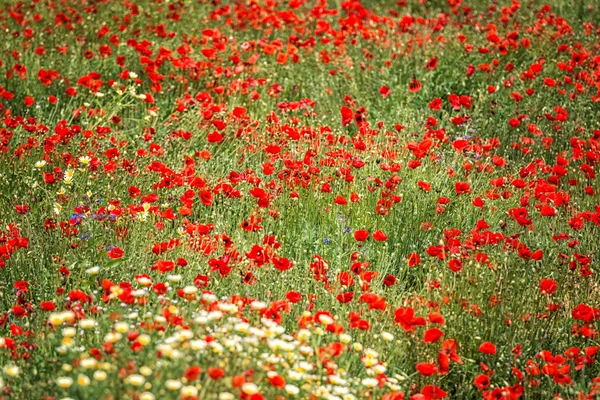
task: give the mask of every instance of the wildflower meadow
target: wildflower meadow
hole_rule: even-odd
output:
[[[0,16],[0,399],[87,400],[268,400],[595,399],[600,390],[600,181],[595,171],[600,162],[600,2],[590,0],[2,0]]]

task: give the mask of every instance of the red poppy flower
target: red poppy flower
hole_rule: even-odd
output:
[[[16,212],[21,215],[26,214],[29,212],[29,206],[26,204],[22,204],[20,205],[16,205],[15,208]]]
[[[284,271],[289,269],[293,267],[293,263],[288,259],[284,257],[273,257],[272,262],[274,267],[279,270]]]
[[[122,257],[124,253],[124,251],[117,247],[115,247],[108,251],[107,254],[110,258],[114,259],[118,259]]]
[[[551,295],[555,293],[557,289],[557,282],[551,279],[542,279],[539,284],[540,292],[543,294]]]
[[[466,194],[466,193],[470,193],[470,184],[467,182],[456,182],[455,185],[455,191],[457,195]]]
[[[201,370],[201,368],[197,366],[193,366],[188,368],[184,374],[185,378],[189,381],[192,381],[198,378],[200,374]]]
[[[354,236],[355,240],[361,242],[365,241],[368,237],[369,236],[369,232],[366,230],[362,229],[360,230],[356,230],[354,234]]]
[[[491,355],[495,355],[496,353],[496,346],[493,344],[489,342],[485,342],[480,345],[479,350],[480,353]]]
[[[418,185],[419,188],[426,192],[429,192],[431,189],[431,185],[426,182],[422,181],[419,181],[417,185]]]
[[[56,308],[55,304],[51,301],[44,301],[40,303],[40,305],[44,311],[54,311]]]
[[[415,252],[414,252],[408,255],[408,265],[409,267],[413,267],[416,266],[420,264],[421,259],[419,254]]]
[[[429,108],[436,111],[441,109],[443,103],[441,98],[434,98],[429,104]]]
[[[348,204],[347,200],[344,197],[340,196],[336,196],[336,199],[334,201],[335,204],[342,205],[344,206]]]
[[[440,313],[436,312],[431,312],[430,314],[429,312],[428,318],[431,323],[435,323],[437,324],[444,325],[445,321],[443,317]]]
[[[479,391],[487,388],[490,384],[490,380],[488,376],[483,374],[480,374],[480,375],[476,377],[474,381],[474,385],[478,387]]]
[[[448,393],[443,390],[440,388],[434,385],[429,385],[422,388],[421,392],[426,398],[433,399],[439,399],[444,398],[448,396]]]
[[[425,376],[429,376],[437,372],[437,368],[434,364],[430,363],[417,363],[415,367],[418,372],[422,375]]]
[[[214,367],[210,367],[212,368],[208,368],[207,371],[208,374],[211,379],[216,380],[221,378],[225,376],[225,373],[223,369],[222,368]]]
[[[430,70],[434,70],[437,68],[438,62],[437,58],[433,57],[429,59],[426,65],[426,68]]]
[[[344,106],[342,106],[340,111],[342,118],[342,125],[345,126],[349,125],[352,122],[354,115],[353,111],[348,107]]]
[[[345,292],[337,295],[336,298],[340,303],[347,303],[353,300],[354,292]]]
[[[589,323],[596,320],[600,320],[600,310],[585,304],[578,304],[572,311],[572,318],[583,321]]]
[[[379,241],[386,241],[388,238],[389,237],[385,235],[382,230],[378,230],[372,235],[374,240]]]
[[[207,135],[207,139],[209,143],[219,143],[223,141],[224,137],[222,134],[216,131],[213,131]]]
[[[339,280],[341,285],[344,286],[350,286],[354,285],[354,279],[352,275],[348,272],[341,272],[339,275]]]
[[[386,276],[383,282],[386,287],[388,287],[393,286],[396,282],[397,281],[396,277],[390,274]]]
[[[440,339],[443,335],[443,331],[437,328],[431,328],[427,330],[426,330],[424,334],[424,338],[423,339],[424,343],[430,343],[435,342]]]
[[[413,78],[409,84],[409,91],[416,93],[420,91],[422,87],[420,81],[415,78]]]
[[[402,307],[395,310],[394,315],[396,323],[400,324],[402,328],[406,331],[410,331],[414,330],[418,326],[422,326],[426,325],[426,320],[422,317],[414,317],[414,309],[410,307]]]
[[[286,384],[285,378],[284,378],[280,375],[273,375],[275,376],[270,376],[267,378],[270,384],[275,387],[281,388],[285,386]]]
[[[472,202],[472,203],[475,207],[482,208],[485,204],[485,202],[480,198],[482,197],[476,197]]]
[[[388,97],[392,92],[388,87],[389,86],[384,85],[379,89],[379,93],[382,95],[384,99]]]
[[[388,393],[383,395],[381,399],[382,400],[404,400],[405,398],[405,396],[403,392],[391,392],[393,393]]]
[[[450,268],[453,272],[458,272],[462,270],[463,266],[463,264],[461,260],[455,259],[451,259],[448,263],[448,264]]]

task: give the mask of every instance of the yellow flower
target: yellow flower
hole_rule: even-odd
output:
[[[333,323],[334,322],[333,318],[329,317],[328,315],[322,314],[319,317],[319,322],[323,324],[324,325],[329,325]]]
[[[72,182],[74,175],[74,170],[70,169],[69,169],[65,172],[64,179],[64,183],[68,185]]]
[[[91,329],[95,326],[96,322],[94,320],[90,319],[81,319],[79,323],[80,328],[84,329],[85,330]]]
[[[378,358],[379,355],[375,350],[371,349],[365,349],[365,356],[368,357],[374,358]]]
[[[106,372],[104,371],[99,370],[94,372],[93,376],[95,380],[100,382],[106,380],[107,376]]]
[[[363,364],[367,367],[371,367],[378,364],[378,359],[370,357],[366,356],[368,357],[363,358]]]
[[[67,322],[70,322],[74,320],[75,316],[74,312],[70,311],[66,311],[62,313],[63,317],[63,320]]]
[[[185,386],[181,388],[181,396],[185,398],[190,397],[194,397],[198,395],[198,389],[194,386]]]
[[[58,377],[56,381],[57,385],[62,388],[68,388],[72,385],[73,381],[73,379],[69,377]]]
[[[117,322],[114,327],[115,331],[119,332],[120,333],[124,333],[128,332],[129,328],[129,325],[125,322]]]
[[[145,378],[141,375],[133,374],[127,377],[127,382],[133,386],[140,386],[145,382]]]
[[[258,393],[259,391],[259,389],[257,385],[251,382],[247,382],[243,384],[241,388],[242,392],[248,395],[253,395]]]
[[[79,365],[83,368],[86,369],[91,369],[97,366],[98,363],[96,359],[92,358],[85,358],[81,360]]]
[[[80,374],[79,373],[77,380],[78,385],[84,387],[89,385],[90,383],[90,379],[86,375]]]
[[[62,324],[64,321],[62,313],[52,313],[49,317],[49,323],[55,326]]]
[[[20,368],[14,365],[9,365],[3,368],[6,375],[13,377],[19,375],[20,369]]]
[[[62,330],[61,332],[64,337],[72,338],[71,337],[75,336],[76,332],[75,328],[71,327],[68,327],[63,329]]]
[[[369,388],[373,388],[378,385],[379,381],[377,379],[373,378],[366,378],[361,381],[362,385],[367,387]]]
[[[267,306],[267,304],[263,302],[255,300],[250,305],[253,310],[261,310],[266,308]]]
[[[382,374],[386,372],[387,368],[383,365],[380,364],[373,367],[373,371],[377,374]]]
[[[311,334],[307,329],[302,329],[298,331],[296,337],[299,341],[304,342],[308,340],[310,338]]]
[[[167,380],[165,383],[166,388],[173,391],[178,389],[181,388],[182,384],[180,381],[176,380]]]
[[[285,389],[286,393],[290,395],[295,395],[299,394],[300,391],[298,387],[294,385],[288,384],[287,384],[284,389]]]
[[[110,343],[114,343],[118,341],[122,338],[122,335],[119,333],[118,332],[114,333],[111,332],[104,336],[104,341]]]
[[[138,337],[138,342],[142,345],[144,346],[150,343],[151,339],[149,335],[145,334],[143,334]]]
[[[196,293],[198,289],[196,286],[187,285],[189,286],[185,286],[183,289],[184,294],[190,295]]]

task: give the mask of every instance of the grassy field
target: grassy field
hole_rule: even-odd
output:
[[[6,0],[0,11],[0,399],[206,400],[359,399],[594,399],[600,390],[599,335],[600,184],[595,169],[600,162],[600,7],[595,0],[544,1],[406,0],[393,1],[283,0]]]

